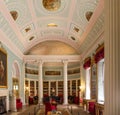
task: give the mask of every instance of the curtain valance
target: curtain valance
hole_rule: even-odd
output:
[[[97,63],[102,59],[104,58],[104,44],[100,45],[99,46],[96,50],[95,59],[96,64]]]
[[[83,66],[85,70],[86,69],[89,68],[91,65],[91,57],[89,57],[85,59],[84,62]]]

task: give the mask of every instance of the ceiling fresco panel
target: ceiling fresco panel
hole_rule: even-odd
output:
[[[69,2],[66,1],[68,0],[60,0],[61,2],[60,8],[58,10],[52,11],[47,10],[43,5],[43,0],[34,0],[34,2],[33,2],[36,14],[37,17],[52,16],[58,16],[67,17],[69,12],[69,8],[71,7],[69,7],[71,0],[69,0]],[[53,1],[58,1],[56,0],[52,0]],[[46,1],[50,1],[50,0],[46,0]]]

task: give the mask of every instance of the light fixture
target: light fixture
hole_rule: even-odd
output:
[[[29,87],[27,85],[26,88],[27,92],[29,89]]]
[[[81,86],[79,86],[79,90],[81,90]]]
[[[14,90],[18,90],[18,85],[14,85],[13,89],[14,87]]]

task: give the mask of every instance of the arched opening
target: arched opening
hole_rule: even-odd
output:
[[[19,98],[19,88],[20,90],[19,85],[20,71],[19,66],[17,61],[14,61],[13,65],[13,69],[12,74],[13,72],[12,79],[12,83],[13,95],[17,98]]]

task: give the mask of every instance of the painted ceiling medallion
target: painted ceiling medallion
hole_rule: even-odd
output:
[[[71,39],[75,41],[76,39],[72,36],[71,35]]]
[[[88,11],[87,13],[86,11],[86,19],[89,21],[92,16],[93,12],[92,11]]]
[[[61,4],[61,0],[43,0],[43,4],[44,8],[48,10],[49,11],[56,11],[60,8]]]
[[[10,11],[10,13],[14,20],[16,20],[18,16],[18,12],[16,11]]]

